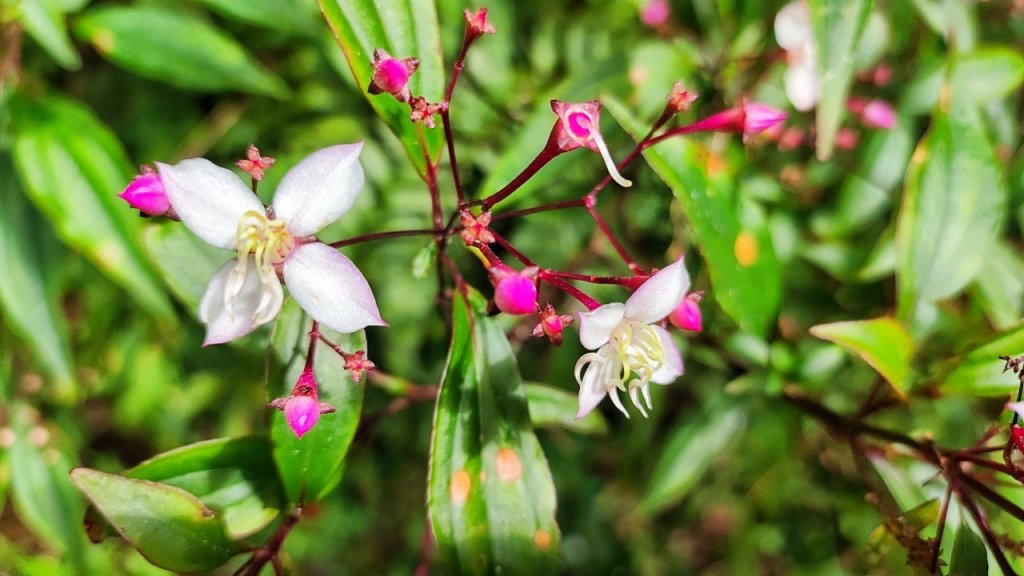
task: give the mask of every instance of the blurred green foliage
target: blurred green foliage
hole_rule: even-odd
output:
[[[318,358],[340,410],[338,427],[291,447],[281,416],[265,407],[294,381],[305,317],[295,307],[283,314],[277,333],[264,329],[229,345],[204,348],[195,310],[207,281],[225,258],[174,222],[141,220],[116,198],[137,165],[202,156],[229,167],[251,142],[279,160],[259,189],[267,196],[287,169],[315,148],[362,139],[367,184],[352,210],[320,235],[326,242],[384,230],[430,227],[420,136],[437,159],[442,131],[412,125],[395,101],[364,96],[372,48],[422,59],[414,90],[439,100],[462,36],[464,1],[356,2],[308,0],[0,0],[0,574],[163,574],[127,543],[171,570],[210,570],[245,545],[262,546],[309,489],[318,494],[283,545],[283,563],[297,574],[409,574],[425,561],[443,574],[452,551],[430,555],[426,502],[434,403],[410,392],[441,382],[453,319],[441,316],[428,237],[401,238],[343,249],[367,276],[389,328],[367,330],[364,345],[383,373],[354,389],[327,351]],[[558,501],[549,552],[564,574],[910,574],[906,540],[933,538],[945,484],[934,468],[900,450],[856,450],[785,400],[795,392],[843,415],[879,405],[864,421],[951,448],[969,447],[1008,415],[1001,408],[1017,384],[997,356],[1023,354],[1024,150],[1021,146],[1024,10],[1010,0],[809,1],[825,83],[818,113],[792,113],[787,125],[800,140],[787,148],[777,138],[706,134],[653,147],[627,171],[635,187],[603,192],[598,208],[643,267],[660,267],[683,252],[697,289],[705,291],[703,333],[677,337],[688,366],[680,381],[656,390],[651,418],[625,420],[613,409],[576,423],[573,368],[582,350],[571,330],[560,349],[530,335],[535,319],[482,319],[474,340],[456,317],[463,385],[508,355],[494,334],[506,332],[525,384],[504,364],[510,402],[529,400],[535,432],[521,414],[496,416],[495,425],[533,450],[528,465],[548,465]],[[659,114],[673,81],[701,94],[684,122],[736,105],[745,97],[787,108],[782,78],[787,63],[771,32],[781,2],[673,0],[667,22],[649,27],[640,20],[647,1],[491,1],[488,6],[497,34],[486,36],[472,50],[451,108],[463,185],[473,199],[495,191],[517,174],[542,147],[554,120],[548,100],[604,99],[603,132],[618,159]],[[542,266],[600,275],[627,273],[583,211],[558,211],[499,221],[495,228]],[[598,155],[582,151],[558,157],[500,208],[521,208],[583,196],[604,174]],[[941,554],[945,574],[1001,574],[981,547],[977,524],[953,502]],[[849,96],[893,102],[897,119],[890,129],[865,128],[845,107]],[[1024,541],[1024,523],[985,505],[992,530],[1012,543]],[[457,245],[449,250],[470,283],[489,294],[486,277],[472,254]],[[491,398],[437,413],[454,427],[465,409],[487,426]],[[138,513],[185,518],[153,542]],[[478,501],[473,523],[515,507],[496,496]],[[601,301],[622,301],[623,289],[598,285],[589,292]],[[439,172],[446,210],[455,207],[447,164]],[[1020,486],[992,484],[1005,498],[1024,504]],[[541,299],[570,309],[564,294],[545,290]],[[246,560],[242,554],[214,572],[229,575]],[[531,479],[543,488],[549,469],[536,468]],[[178,548],[202,551],[182,565]],[[551,505],[538,493],[541,520]]]

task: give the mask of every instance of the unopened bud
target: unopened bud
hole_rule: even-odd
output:
[[[327,403],[319,402],[316,378],[311,369],[307,368],[299,377],[289,397],[285,398],[277,398],[270,402],[270,406],[283,411],[286,422],[299,439],[317,424],[321,414],[334,412],[335,408]]]
[[[700,332],[702,329],[702,315],[699,303],[702,297],[702,293],[696,292],[687,295],[669,316],[669,321],[675,326],[683,330],[695,332]]]
[[[651,28],[660,28],[668,21],[671,11],[668,0],[649,0],[641,10],[640,18],[643,24]]]
[[[419,59],[410,57],[402,59],[393,58],[384,49],[376,49],[373,54],[372,66],[373,72],[368,90],[370,94],[390,93],[398,100],[402,102],[409,102],[411,95],[408,85],[411,75],[418,69]]]
[[[494,301],[499,310],[506,313],[515,315],[530,314],[537,310],[537,292],[536,279],[538,267],[529,267],[518,272],[500,263],[490,268],[491,279],[495,287]]]
[[[870,128],[891,129],[895,124],[897,119],[895,111],[889,103],[879,99],[867,100],[856,98],[851,98],[847,104],[848,109],[854,114],[858,116],[863,124]]]
[[[750,136],[765,131],[785,121],[788,116],[786,112],[757,102],[752,102],[743,104],[744,117],[743,126],[743,135]]]
[[[171,207],[162,181],[158,173],[148,166],[142,166],[140,174],[134,177],[132,181],[118,196],[124,200],[133,208],[149,216],[163,216],[171,214]]]

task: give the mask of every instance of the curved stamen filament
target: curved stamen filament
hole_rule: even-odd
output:
[[[265,214],[255,211],[247,211],[240,219],[236,235],[237,263],[230,273],[224,289],[225,306],[229,314],[233,314],[233,302],[243,288],[250,260],[255,264],[262,286],[260,300],[254,313],[254,320],[259,323],[266,320],[270,311],[277,308],[276,304],[283,300],[283,294],[274,266],[283,262],[295,247],[295,240],[287,230],[285,222],[268,218]]]

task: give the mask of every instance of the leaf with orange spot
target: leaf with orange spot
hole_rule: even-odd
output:
[[[540,575],[554,573],[558,556],[558,529],[555,519],[555,491],[547,462],[531,426],[526,396],[511,347],[501,329],[486,315],[486,303],[475,291],[467,298],[455,299],[452,344],[435,411],[428,484],[428,513],[443,561],[449,573],[482,574],[499,573]]]

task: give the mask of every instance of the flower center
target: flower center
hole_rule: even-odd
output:
[[[237,264],[231,272],[225,285],[225,307],[231,315],[233,301],[243,289],[246,276],[251,257],[258,271],[263,288],[261,298],[254,314],[254,319],[258,324],[265,320],[275,299],[281,297],[281,287],[274,267],[284,261],[295,247],[295,240],[287,230],[285,221],[269,219],[265,214],[255,211],[247,211],[240,219],[236,234]]]
[[[585,381],[609,391],[615,388],[635,388],[645,386],[651,379],[656,371],[665,364],[665,354],[659,334],[652,326],[634,321],[622,320],[614,329],[608,343],[603,346],[596,352],[585,354],[579,360],[576,367],[577,380],[581,383]]]

